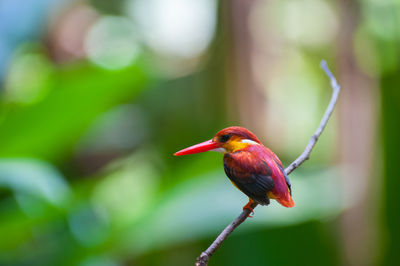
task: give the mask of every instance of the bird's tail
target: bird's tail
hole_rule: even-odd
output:
[[[295,206],[294,202],[291,196],[289,194],[288,197],[284,198],[276,198],[276,199],[281,205],[285,207],[290,208]]]

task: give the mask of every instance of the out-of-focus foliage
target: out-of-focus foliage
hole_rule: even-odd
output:
[[[189,265],[212,240],[241,210],[247,199],[230,184],[223,171],[220,154],[213,153],[177,158],[171,154],[184,147],[208,139],[221,128],[237,124],[257,128],[259,137],[279,155],[286,166],[301,152],[318,123],[330,95],[328,80],[318,66],[320,58],[326,58],[340,81],[345,80],[348,62],[371,80],[381,105],[383,145],[363,143],[369,149],[358,154],[376,154],[374,169],[368,185],[357,183],[359,173],[353,172],[358,159],[344,162],[340,159],[343,143],[356,142],[364,136],[351,137],[353,129],[346,119],[353,111],[351,102],[347,106],[344,92],[335,114],[308,161],[291,175],[296,208],[286,209],[274,202],[269,207],[257,207],[255,217],[239,227],[213,257],[210,265],[320,265],[357,264],[361,255],[369,253],[368,244],[362,253],[346,254],[355,247],[351,241],[362,226],[371,232],[374,245],[370,265],[394,265],[398,262],[399,218],[396,189],[399,182],[396,173],[399,125],[398,120],[400,97],[398,91],[400,10],[399,1],[360,1],[343,10],[343,4],[319,0],[283,1],[152,0],[84,1],[39,0],[2,0],[0,8],[0,265]],[[349,225],[348,214],[362,204],[380,222],[373,227],[357,216]],[[374,193],[375,204],[366,195],[368,186],[378,187],[383,184],[381,194]],[[378,121],[378,112],[360,117],[360,121]],[[349,37],[341,37],[343,23],[350,25]],[[234,61],[247,51],[251,63]],[[352,104],[370,110],[364,98]],[[344,86],[343,90],[353,93],[353,88]],[[353,46],[340,45],[349,39]],[[251,45],[246,44],[245,38],[251,39]],[[363,170],[370,171],[370,163]]]

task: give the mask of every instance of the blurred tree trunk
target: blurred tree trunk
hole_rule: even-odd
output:
[[[339,113],[340,130],[339,135],[340,145],[339,152],[341,164],[347,167],[346,171],[349,175],[343,176],[343,182],[346,194],[352,198],[355,205],[344,213],[342,217],[342,233],[345,265],[373,265],[376,254],[374,242],[377,232],[371,229],[377,228],[377,204],[373,204],[378,198],[377,188],[379,180],[372,178],[379,161],[374,154],[374,146],[376,123],[376,109],[375,102],[378,95],[375,80],[362,72],[357,63],[353,48],[354,35],[360,20],[360,7],[357,1],[340,0],[339,4],[341,27],[341,31],[339,35],[338,52],[339,74],[339,81],[343,88],[340,98]]]
[[[250,30],[249,20],[252,10],[259,0],[223,0],[222,3],[226,13],[227,28],[229,33],[228,39],[229,43],[230,55],[227,59],[227,69],[230,74],[227,81],[227,85],[231,92],[228,96],[230,111],[233,117],[238,117],[241,124],[252,129],[258,135],[262,135],[264,131],[264,126],[266,119],[263,112],[266,102],[262,90],[259,85],[255,80],[253,68],[254,64],[252,59],[255,53],[254,45]]]

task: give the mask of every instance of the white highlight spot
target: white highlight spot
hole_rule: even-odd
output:
[[[133,23],[128,19],[116,16],[106,16],[97,21],[91,28],[85,40],[85,49],[90,60],[94,63],[104,68],[113,70],[114,69],[120,69],[128,66],[133,63],[140,51],[138,39],[135,32]]]
[[[159,52],[186,58],[192,58],[200,55],[207,47],[213,38],[216,24],[217,1],[213,0],[137,0],[131,1],[130,12],[141,27],[145,41],[154,49]]]

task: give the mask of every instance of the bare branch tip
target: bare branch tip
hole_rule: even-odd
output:
[[[327,62],[325,60],[321,60],[320,66],[324,71],[329,78],[331,82],[331,86],[333,89],[335,91],[340,89],[340,85],[338,84],[336,79],[335,77],[329,68]]]
[[[320,66],[324,71],[330,79],[335,79],[333,75],[328,66],[327,62],[325,60],[321,60]]]

